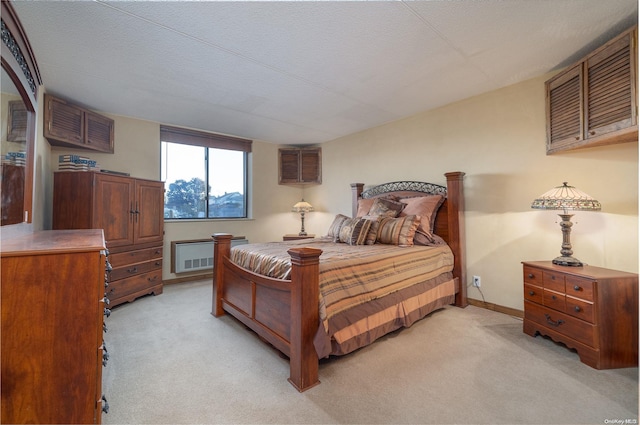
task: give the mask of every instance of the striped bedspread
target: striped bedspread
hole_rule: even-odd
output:
[[[445,273],[450,281],[453,267],[453,254],[448,246],[420,246],[402,247],[380,244],[356,246],[340,243],[334,243],[330,239],[316,238],[295,241],[240,245],[231,249],[231,261],[244,268],[265,276],[282,279],[290,279],[291,266],[290,257],[286,250],[296,246],[305,246],[322,250],[319,266],[320,298],[319,303],[320,319],[325,331],[329,331],[329,320],[342,312],[364,304],[407,289],[419,283],[434,279]]]

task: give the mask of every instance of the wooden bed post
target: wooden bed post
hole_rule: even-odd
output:
[[[214,242],[214,267],[213,290],[213,297],[212,310],[211,314],[216,317],[224,315],[224,311],[222,305],[222,286],[224,270],[223,259],[230,256],[230,253],[232,234],[217,233],[212,235]]]
[[[364,184],[362,183],[351,183],[352,193],[352,217],[356,218],[358,206],[358,201],[363,191]]]
[[[291,257],[291,313],[290,348],[290,375],[289,382],[301,392],[306,390],[320,383],[318,376],[319,361],[313,341],[319,325],[319,258],[322,252],[318,249],[301,247],[287,250]]]
[[[464,172],[450,172],[445,174],[447,181],[447,197],[449,205],[448,211],[449,233],[449,245],[454,253],[455,260],[453,274],[460,278],[459,287],[459,291],[456,295],[455,305],[459,307],[465,307],[468,305],[467,300],[467,290],[466,269],[465,246],[463,242],[465,238],[464,211],[464,195],[463,182]]]

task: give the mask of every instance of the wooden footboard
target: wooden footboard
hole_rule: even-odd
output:
[[[264,277],[237,266],[229,260],[231,234],[214,234],[214,269],[212,314],[216,317],[228,312],[290,358],[290,373],[289,382],[302,392],[318,384],[318,358],[312,341],[319,325],[318,299],[319,295],[319,258],[321,250],[310,248],[295,248],[288,251],[292,260],[291,280],[283,280]]]

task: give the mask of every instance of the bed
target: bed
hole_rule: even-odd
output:
[[[349,353],[396,329],[407,326],[450,303],[463,308],[467,306],[465,266],[463,172],[446,173],[447,187],[436,184],[411,181],[391,182],[367,188],[361,183],[352,184],[352,216],[337,214],[325,237],[295,241],[242,245],[231,248],[231,234],[214,233],[214,267],[212,315],[217,317],[229,313],[289,358],[290,366],[289,382],[301,392],[318,384],[319,358]],[[426,202],[431,205],[431,214],[413,214],[425,211]]]

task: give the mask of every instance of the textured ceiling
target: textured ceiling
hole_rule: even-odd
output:
[[[17,1],[13,1],[38,61],[46,91],[98,111],[283,144],[320,143],[537,76],[568,65],[637,22],[637,0],[514,0],[303,2],[107,1]]]

